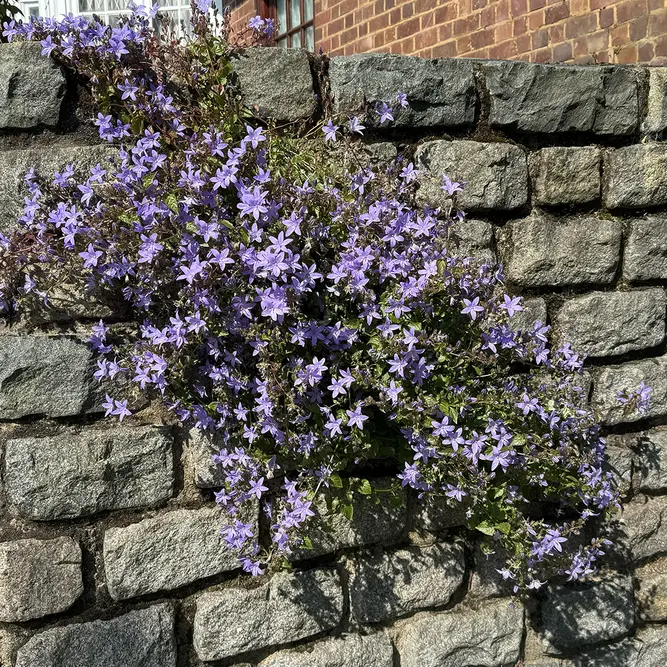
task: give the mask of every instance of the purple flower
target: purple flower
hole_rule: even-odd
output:
[[[362,414],[361,410],[363,406],[359,404],[352,410],[346,410],[346,414],[348,415],[348,426],[351,427],[355,426],[361,430],[363,430],[364,421],[368,420],[368,416]]]
[[[330,119],[322,128],[325,135],[325,141],[327,142],[331,141],[332,142],[336,142],[337,138],[336,133],[339,127],[333,124],[333,123]]]

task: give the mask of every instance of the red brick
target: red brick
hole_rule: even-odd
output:
[[[425,49],[433,46],[438,43],[438,26],[434,26],[426,30],[422,30],[417,34],[415,36],[415,49]]]
[[[481,11],[480,16],[480,25],[483,27],[487,27],[495,25],[497,21],[496,18],[496,5],[494,4],[487,7]]]
[[[498,22],[502,22],[510,19],[510,4],[509,0],[499,0],[496,5],[496,18]]]
[[[528,9],[527,4],[527,0],[511,0],[511,12],[512,16],[517,17],[523,14],[527,13]]]
[[[457,14],[456,7],[453,2],[449,4],[438,8],[435,13],[435,20],[436,24],[439,24],[454,20]]]
[[[623,23],[632,19],[645,15],[647,12],[647,0],[629,0],[620,4],[616,8],[616,17],[617,23]]]
[[[643,39],[647,36],[647,32],[649,17],[646,15],[633,20],[630,23],[630,39],[634,42],[638,42]]]
[[[515,40],[510,40],[494,45],[489,48],[489,57],[493,59],[510,59],[515,58],[518,54],[517,44]]]
[[[401,22],[401,9],[399,8],[393,8],[389,13],[389,17],[390,23],[391,25],[395,25]]]
[[[615,4],[614,0],[590,0],[590,6],[591,10],[594,10],[607,7]]]
[[[469,35],[457,38],[456,43],[457,54],[462,55],[468,53],[472,50],[471,45],[471,40]]]
[[[590,5],[590,0],[570,0],[570,11],[571,15],[578,15],[587,14],[591,12]]]
[[[345,28],[349,28],[356,24],[355,23],[355,22],[353,13],[348,13],[344,18]]]
[[[457,19],[454,23],[454,34],[458,36],[468,34],[479,29],[479,13],[463,19]]]
[[[552,58],[555,63],[563,62],[571,60],[573,56],[572,51],[572,46],[570,42],[566,42],[557,45],[553,47],[553,51]]]
[[[616,56],[616,62],[620,64],[628,64],[637,62],[637,46],[633,44],[629,44],[622,47]]]
[[[472,0],[472,7],[473,11],[481,9],[487,6],[487,0]]]
[[[475,50],[469,53],[465,54],[465,57],[483,59],[489,59],[489,53],[488,48],[483,48],[481,49]]]
[[[358,34],[360,38],[365,37],[368,33],[368,26],[369,26],[368,22],[360,22],[358,26]]]
[[[402,6],[402,17],[403,19],[407,19],[413,16],[414,10],[414,6],[412,2],[409,2]]]
[[[540,28],[545,24],[544,19],[544,10],[537,11],[539,12],[531,13],[528,17],[528,24],[529,30],[536,30]]]
[[[549,41],[548,36],[548,31],[545,29],[536,31],[531,34],[531,44],[532,50],[537,50],[548,46]]]
[[[445,58],[454,57],[457,55],[457,51],[456,42],[451,41],[446,43],[438,45],[432,49],[432,58],[438,58],[440,57]]]
[[[665,6],[665,0],[648,0],[648,7],[649,11],[652,11],[664,8]]]
[[[531,62],[547,63],[551,62],[552,56],[551,49],[545,48],[538,51],[535,51],[530,54],[530,58]]]
[[[520,18],[513,21],[513,35],[516,36],[525,34],[527,31],[527,21],[525,16]]]
[[[494,37],[493,44],[499,44],[509,39],[513,36],[512,29],[512,23],[509,21],[496,26],[494,32]]]
[[[614,21],[614,8],[612,7],[610,8],[602,9],[599,13],[599,28],[606,28],[612,25]]]
[[[373,33],[388,27],[389,23],[389,15],[385,13],[372,19],[369,23],[369,30]]]
[[[479,49],[493,44],[494,32],[494,28],[489,28],[491,29],[482,30],[475,32],[471,34],[471,45],[473,49]]]
[[[655,49],[655,57],[667,57],[667,35],[664,35],[657,38],[654,43]]]
[[[649,16],[648,31],[648,35],[653,36],[658,36],[667,34],[667,10],[663,11],[652,12]]]
[[[609,48],[609,35],[607,31],[601,31],[587,36],[586,41],[588,51],[589,55],[591,53],[603,51]]]
[[[548,30],[549,38],[549,42],[552,46],[560,43],[564,41],[565,26],[561,23],[562,24],[554,25],[550,26]]]
[[[650,42],[644,42],[638,46],[638,62],[643,63],[649,63],[654,58],[655,52],[654,45]]]
[[[595,31],[597,22],[595,13],[592,13],[587,15],[577,16],[568,18],[565,24],[565,35],[567,39],[572,39],[584,35],[589,34]]]
[[[617,25],[611,28],[609,32],[611,39],[611,47],[623,45],[630,43],[629,25],[627,24]]]
[[[529,0],[529,5],[530,11],[535,11],[543,8],[547,5],[547,1],[545,0]]]
[[[438,27],[438,42],[444,42],[449,41],[453,36],[453,23],[447,23],[449,24],[442,25]]]
[[[415,35],[419,30],[420,21],[419,17],[414,17],[406,21],[400,23],[397,27],[397,35],[398,39],[402,39],[410,37]]]
[[[529,34],[524,34],[517,37],[515,41],[517,46],[517,51],[520,53],[525,53],[531,50],[530,44],[531,40]]]
[[[551,24],[560,21],[570,16],[569,6],[565,1],[560,4],[551,6],[545,10],[545,24]]]

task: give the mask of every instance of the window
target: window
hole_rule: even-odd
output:
[[[275,19],[277,26],[276,45],[281,47],[304,48],[310,51],[314,51],[315,44],[314,35],[314,0],[266,0],[266,16]]]

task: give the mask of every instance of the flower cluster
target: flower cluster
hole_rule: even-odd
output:
[[[7,36],[39,40],[47,53],[88,76],[101,109],[96,122],[102,138],[119,147],[114,158],[83,173],[73,165],[50,177],[26,176],[28,191],[18,232],[2,240],[3,304],[8,312],[45,300],[65,281],[93,298],[118,297],[132,307],[139,325],[131,341],[101,321],[89,341],[98,354],[96,377],[110,386],[122,379],[105,403],[107,415],[130,416],[125,386],[163,401],[182,423],[215,434],[221,448],[214,458],[226,478],[215,499],[229,519],[221,533],[227,546],[239,550],[244,569],[258,575],[272,554],[284,554],[307,541],[307,523],[318,516],[317,495],[351,494],[359,470],[394,468],[397,486],[409,487],[420,497],[437,496],[465,510],[469,526],[508,552],[503,575],[521,587],[535,587],[554,572],[577,578],[589,572],[604,546],[595,542],[580,547],[581,530],[617,504],[617,495],[603,466],[604,441],[576,380],[583,360],[567,346],[550,349],[544,322],[519,330],[511,318],[522,309],[521,300],[504,293],[502,267],[476,261],[457,250],[456,227],[464,217],[454,202],[463,185],[443,176],[442,190],[453,199],[443,210],[414,204],[419,175],[413,164],[400,159],[384,170],[363,166],[349,174],[327,157],[323,144],[337,142],[339,129],[332,118],[322,127],[325,142],[303,142],[252,119],[239,107],[230,66],[231,45],[208,29],[202,7],[194,5],[192,41],[186,45],[156,41],[143,7],[114,29],[74,17],[5,26]],[[245,510],[259,503],[268,518],[271,543],[263,548]],[[370,111],[386,123],[410,101],[400,92]],[[365,128],[356,116],[345,123],[347,141]],[[259,18],[250,27],[267,31]]]

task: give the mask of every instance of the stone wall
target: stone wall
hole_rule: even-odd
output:
[[[443,506],[421,506],[409,495],[401,508],[357,500],[353,522],[338,517],[327,534],[313,535],[313,549],[295,554],[292,570],[257,579],[244,576],[218,542],[213,490],[217,481],[205,439],[166,427],[149,405],[122,424],[102,417],[100,392],[92,377],[93,357],[82,340],[104,309],[63,296],[56,309],[31,315],[0,332],[0,666],[5,667],[180,667],[238,665],[269,667],[498,667],[520,663],[526,667],[656,667],[667,662],[667,461],[667,351],[665,340],[667,265],[667,72],[657,68],[544,66],[522,63],[417,59],[383,55],[344,57],[311,62],[304,52],[261,50],[235,64],[247,103],[259,112],[307,123],[323,115],[322,101],[336,113],[363,112],[363,103],[392,98],[398,88],[407,93],[413,109],[392,128],[369,129],[364,150],[378,162],[403,152],[426,173],[421,199],[438,204],[440,171],[469,182],[461,201],[471,215],[461,227],[462,242],[471,253],[502,258],[511,290],[525,295],[529,311],[523,321],[550,322],[552,340],[567,339],[589,356],[586,383],[609,432],[610,466],[629,501],[613,532],[618,541],[601,576],[583,585],[545,587],[524,604],[511,600],[492,559],[481,557],[474,537],[461,528],[461,516]],[[0,47],[0,227],[10,229],[21,198],[21,175],[31,164],[48,173],[70,162],[98,162],[108,149],[97,142],[85,94],[32,44]],[[624,417],[615,405],[615,389],[643,381],[655,388],[650,415]]]

